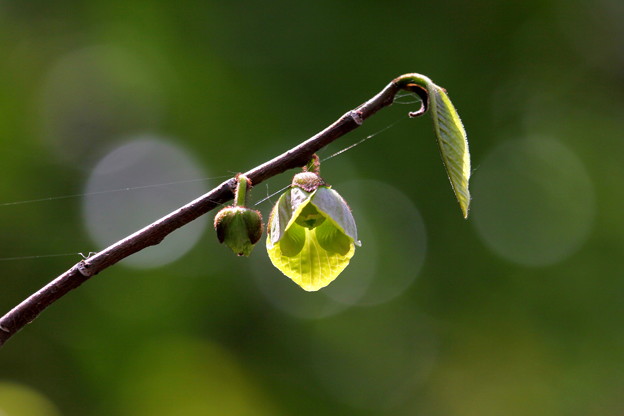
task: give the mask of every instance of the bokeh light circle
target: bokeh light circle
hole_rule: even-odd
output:
[[[144,135],[133,138],[110,152],[100,160],[91,172],[84,189],[83,210],[84,219],[87,230],[100,249],[132,233],[205,193],[206,189],[203,183],[196,180],[206,176],[193,158],[180,148],[162,139],[152,136]],[[126,264],[141,268],[157,267],[176,260],[190,250],[200,237],[207,223],[207,217],[196,219],[191,226],[184,227],[167,236],[160,244],[145,249],[124,260]],[[137,187],[127,192],[106,192],[112,190],[120,190]],[[186,180],[190,182],[180,183],[172,183]]]
[[[217,343],[191,338],[169,336],[141,345],[138,350],[129,353],[131,359],[127,361],[127,366],[119,369],[120,415],[137,416],[170,415],[202,416],[207,415],[248,415],[261,416],[276,415],[276,410],[262,388],[237,358]]]
[[[57,416],[61,414],[57,407],[46,397],[39,392],[27,386],[9,381],[2,381],[0,384],[0,416]]]
[[[510,140],[500,144],[486,156],[473,180],[473,191],[472,218],[481,238],[490,249],[505,259],[528,266],[543,266],[557,263],[575,252],[586,239],[592,227],[595,208],[594,192],[592,182],[582,162],[571,150],[556,139],[536,137],[518,140]]]
[[[387,302],[397,297],[411,285],[418,275],[425,261],[427,245],[426,227],[419,211],[413,203],[402,191],[387,183],[375,180],[355,180],[338,184],[336,188],[343,196],[352,208],[358,227],[358,235],[363,245],[357,249],[356,254],[361,260],[355,261],[346,269],[341,278],[328,287],[327,295],[334,299],[348,304],[375,305]]]

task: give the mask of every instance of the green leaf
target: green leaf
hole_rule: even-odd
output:
[[[464,217],[467,218],[470,203],[469,182],[471,168],[467,137],[466,133],[460,118],[444,89],[430,82],[427,86],[429,97],[430,110],[432,114],[434,126],[441,154],[451,185]]]
[[[421,98],[423,102],[420,110],[410,113],[410,117],[417,117],[427,111],[431,112],[440,152],[454,193],[462,211],[464,218],[468,216],[470,197],[468,186],[471,171],[470,158],[466,133],[460,118],[444,89],[438,86],[427,77],[416,73],[401,75],[394,80],[396,86],[414,92]]]

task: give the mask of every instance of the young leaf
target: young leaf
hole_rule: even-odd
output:
[[[434,127],[443,161],[455,195],[463,214],[467,219],[470,201],[470,195],[468,187],[471,170],[470,157],[466,133],[460,118],[444,89],[430,82],[428,86],[430,109],[433,117]]]

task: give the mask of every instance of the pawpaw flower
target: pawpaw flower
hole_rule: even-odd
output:
[[[354,254],[356,244],[358,245],[356,225],[349,206],[339,194],[324,182],[318,174],[313,172],[302,172],[294,176],[291,187],[281,196],[271,212],[266,243],[269,256],[274,266],[306,291],[316,291],[328,285],[345,269]]]
[[[247,186],[250,186],[250,180],[241,174],[237,177],[238,181],[235,198],[235,205],[222,208],[215,217],[214,224],[218,239],[220,243],[224,243],[233,250],[233,252],[240,256],[249,256],[254,246],[260,240],[263,230],[262,217],[259,211],[250,209],[245,207],[246,192]]]

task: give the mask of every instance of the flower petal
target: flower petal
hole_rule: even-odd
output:
[[[343,232],[354,241],[357,241],[357,230],[354,218],[348,205],[344,199],[335,191],[327,187],[319,187],[312,197],[312,203]]]
[[[300,226],[297,224],[292,224],[286,231],[279,242],[280,247],[283,255],[290,257],[296,256],[297,254],[301,252],[305,242],[306,235],[304,231],[304,227]]]
[[[314,229],[316,232],[316,237],[321,247],[331,253],[338,253],[345,256],[348,253],[353,242],[353,239],[346,235],[330,221],[325,221],[324,223]]]
[[[270,237],[267,237],[268,254],[273,264],[282,272],[306,291],[316,291],[328,285],[346,268],[355,251],[355,245],[350,242],[348,252],[343,255],[337,252],[331,252],[324,249],[318,241],[316,232],[319,227],[311,230],[296,224],[292,227],[302,229],[305,235],[305,241],[301,251],[295,256],[286,256],[282,250],[281,242],[270,246]]]
[[[292,209],[290,199],[290,192],[288,191],[281,195],[276,204],[273,208],[270,215],[267,233],[269,238],[268,237],[267,243],[272,245],[278,242],[281,238],[292,215]]]

